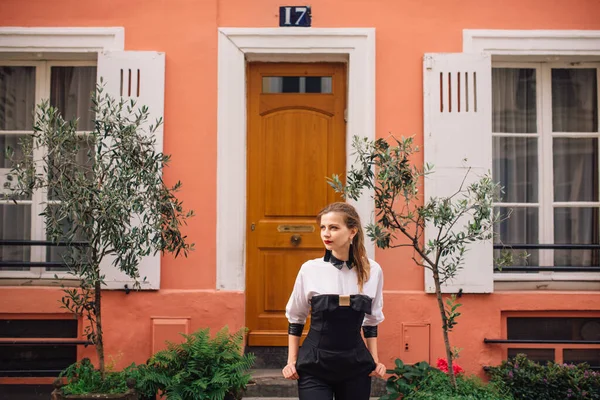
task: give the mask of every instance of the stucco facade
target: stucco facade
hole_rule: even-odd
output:
[[[197,247],[187,258],[162,257],[160,265],[160,289],[140,292],[107,291],[104,296],[104,325],[106,354],[115,358],[117,367],[147,360],[153,349],[153,318],[188,318],[190,331],[204,327],[216,330],[227,324],[232,330],[246,325],[244,278],[230,273],[232,267],[219,264],[218,251],[228,251],[228,243],[239,243],[246,234],[219,227],[219,207],[225,199],[218,199],[219,186],[224,177],[219,174],[219,117],[227,119],[228,109],[218,101],[225,88],[219,72],[219,44],[225,28],[277,28],[279,23],[278,9],[281,3],[272,1],[246,2],[232,0],[122,1],[31,1],[3,0],[0,5],[0,61],[18,59],[24,52],[44,60],[48,50],[34,49],[17,54],[3,43],[2,29],[21,27],[25,33],[28,28],[123,28],[125,51],[162,51],[166,55],[164,109],[164,151],[172,156],[171,166],[164,172],[167,182],[182,181],[181,200],[197,214],[184,230]],[[512,30],[587,31],[596,32],[595,44],[600,43],[600,3],[592,0],[560,1],[523,0],[491,1],[394,1],[390,0],[341,2],[316,0],[311,3],[313,28],[370,28],[374,43],[374,106],[373,132],[377,138],[390,134],[415,136],[418,146],[424,143],[423,58],[426,53],[463,53],[465,30]],[[506,338],[506,315],[511,312],[549,312],[554,315],[600,316],[600,274],[595,273],[561,286],[540,287],[515,284],[494,287],[493,293],[479,294],[465,292],[461,299],[462,315],[451,337],[453,345],[462,348],[460,363],[469,373],[483,374],[482,366],[498,364],[506,355],[506,345],[484,344],[484,338]],[[429,362],[444,356],[440,319],[434,295],[426,293],[423,270],[413,263],[411,250],[403,249],[373,251],[385,274],[385,321],[379,329],[380,359],[390,366],[403,352],[403,324],[430,324]],[[36,280],[17,286],[7,277],[0,285],[0,319],[11,319],[20,315],[37,316],[65,314],[59,303],[61,288],[47,284],[39,287]],[[230,249],[242,263],[232,268],[243,274],[244,247]],[[600,60],[600,47],[579,53],[596,62]],[[94,357],[94,348],[79,346],[78,355]],[[239,229],[246,230],[243,212],[238,219]]]

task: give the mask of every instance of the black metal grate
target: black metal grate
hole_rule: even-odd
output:
[[[600,251],[600,244],[494,244],[493,246],[494,250],[591,250]],[[600,272],[600,265],[584,266],[570,266],[514,266],[494,267],[494,272],[539,272],[543,271],[558,272]]]

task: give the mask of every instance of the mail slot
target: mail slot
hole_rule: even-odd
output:
[[[278,232],[287,233],[299,233],[297,232],[306,233],[311,233],[315,231],[314,225],[294,225],[282,224],[277,227]]]

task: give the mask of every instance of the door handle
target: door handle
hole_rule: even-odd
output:
[[[290,239],[290,244],[291,242],[292,246],[298,246],[301,242],[302,239],[300,235],[292,235]]]

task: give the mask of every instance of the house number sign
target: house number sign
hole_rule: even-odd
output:
[[[279,26],[284,27],[311,27],[311,6],[281,6],[279,9]]]

